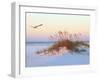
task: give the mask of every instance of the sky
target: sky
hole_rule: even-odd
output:
[[[57,33],[59,31],[66,31],[73,34],[74,33],[81,33],[87,36],[82,37],[87,40],[89,39],[89,34],[90,20],[90,16],[76,15],[70,15],[56,14],[52,14],[36,13],[27,13],[26,16],[26,38],[27,40],[25,41],[30,42],[50,41],[50,39],[48,37],[53,34]],[[35,28],[32,27],[36,26],[40,24],[44,24],[42,26]]]

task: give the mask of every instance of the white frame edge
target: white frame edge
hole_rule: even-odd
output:
[[[20,75],[19,64],[19,48],[20,50],[19,46],[20,48],[19,43],[20,45],[19,41],[19,37],[20,35],[19,34],[20,30],[19,32],[19,27],[16,26],[19,26],[19,18],[16,16],[19,16],[19,9],[16,3],[14,1],[11,5],[11,75],[12,77],[16,77]]]

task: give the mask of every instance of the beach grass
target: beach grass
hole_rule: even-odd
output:
[[[46,49],[40,50],[42,51],[38,51],[35,53],[40,54],[41,54],[41,53],[45,55],[52,55],[63,54],[63,52],[68,51],[70,51],[70,53],[75,52],[80,53],[80,51],[86,51],[84,50],[80,50],[80,47],[85,46],[83,47],[89,48],[89,44],[88,44],[83,41],[82,41],[79,39],[81,35],[80,33],[76,34],[71,34],[65,31],[64,32],[60,31],[59,32],[49,37],[56,42],[53,43],[53,44]]]

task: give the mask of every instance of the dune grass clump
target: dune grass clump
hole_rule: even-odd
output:
[[[59,32],[51,36],[50,35],[50,39],[54,40],[54,44],[49,47],[48,48],[41,51],[36,52],[39,54],[43,53],[45,55],[52,55],[63,54],[64,51],[70,51],[70,53],[74,52],[78,52],[78,53],[82,51],[86,51],[84,50],[80,50],[80,47],[84,46],[85,47],[89,48],[89,44],[87,44],[83,41],[80,40],[80,36],[82,36],[80,33],[76,34],[69,34],[68,32],[64,31],[65,32],[60,31]]]

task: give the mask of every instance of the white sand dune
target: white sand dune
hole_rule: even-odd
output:
[[[64,54],[62,55],[63,54],[52,56],[44,56],[46,55],[42,56],[44,55],[40,56],[42,55],[38,55],[37,56],[36,51],[39,50],[47,48],[47,46],[43,46],[35,45],[36,46],[32,45],[27,45],[26,48],[27,48],[26,52],[27,50],[26,57],[26,67],[35,67],[39,66],[37,67],[44,66],[53,66],[68,65],[78,65],[89,64],[89,55],[86,55],[89,53],[89,49],[86,50],[88,51],[81,53],[83,54],[77,54],[73,52],[73,53],[72,55],[69,51],[69,54],[66,50],[64,53],[64,50],[61,50],[60,53],[62,52]],[[44,54],[43,52],[42,54]]]

